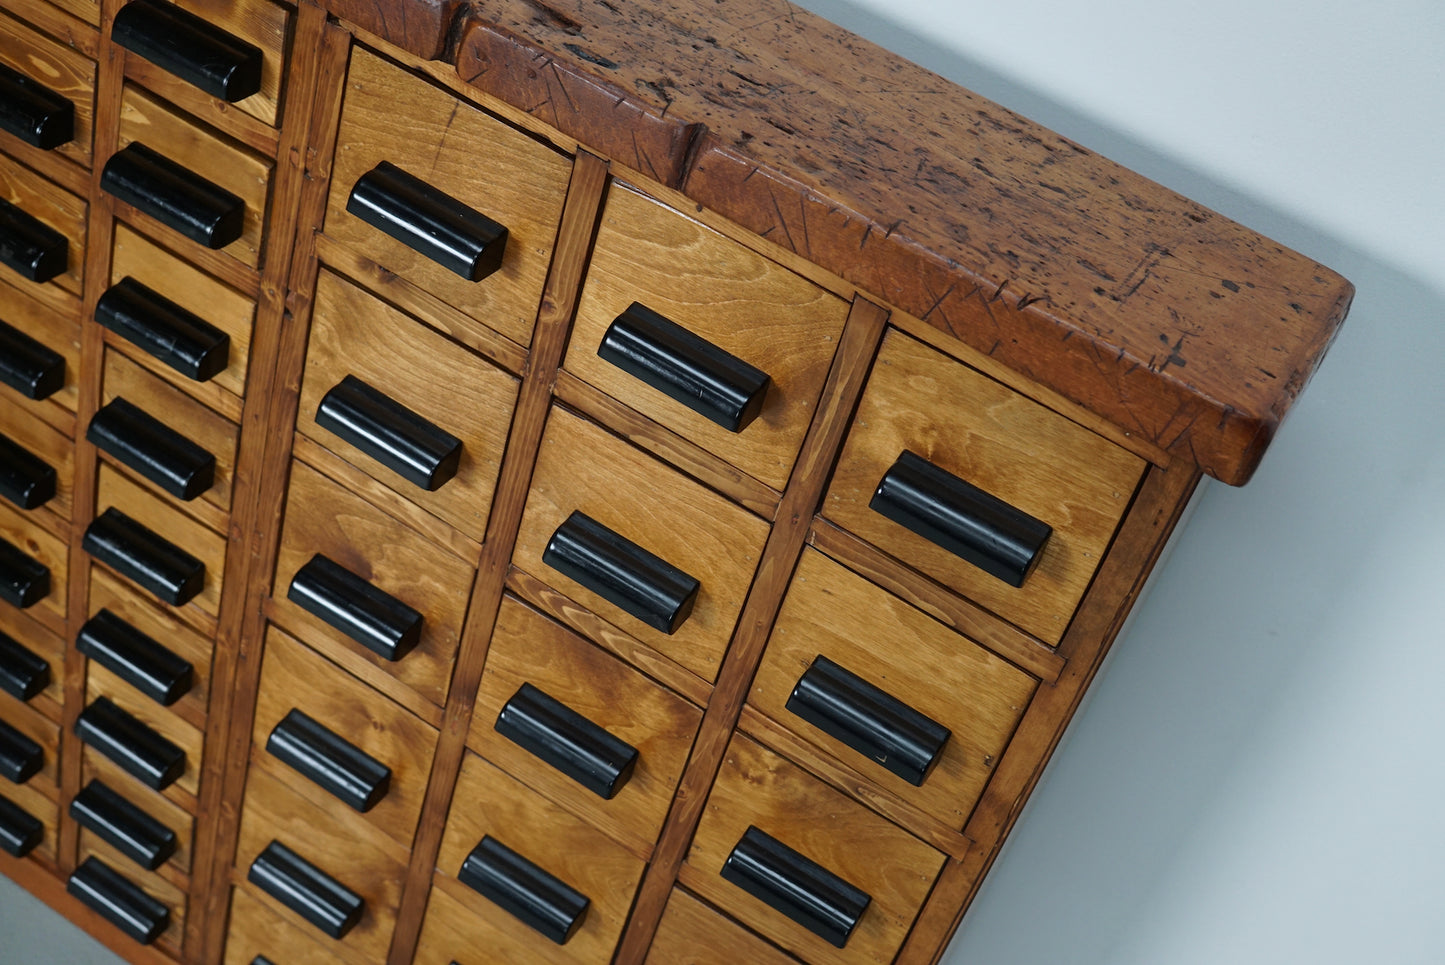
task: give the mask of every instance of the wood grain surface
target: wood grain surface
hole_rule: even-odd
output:
[[[50,590],[44,597],[25,609],[26,615],[42,623],[53,632],[63,635],[67,612],[69,547],[66,541],[41,528],[30,514],[15,508],[8,502],[0,501],[0,537],[49,571]],[[9,608],[9,603],[0,604]]]
[[[147,787],[105,757],[86,750],[81,771],[80,788],[94,780],[98,780],[175,833],[176,837],[176,851],[166,863],[179,872],[188,874],[191,870],[194,851],[194,834],[195,816],[178,802]]]
[[[149,871],[139,866],[112,846],[86,830],[82,830],[80,837],[79,860],[83,861],[90,856],[96,857],[142,892],[165,905],[169,912],[167,927],[154,940],[154,945],[179,959],[186,909],[185,876],[179,876],[179,883],[168,878],[165,873],[165,865],[160,871]]]
[[[0,798],[5,798],[41,822],[43,829],[41,841],[31,854],[51,862],[55,861],[59,813],[56,801],[28,783],[24,785],[12,785],[7,782],[0,790]]]
[[[59,763],[60,733],[58,725],[31,706],[13,697],[8,692],[0,691],[0,720],[41,746],[43,755],[41,769],[25,783],[54,798],[59,780]],[[14,785],[6,780],[0,787],[0,793]]]
[[[74,105],[73,138],[53,151],[86,167],[90,164],[93,138],[96,65],[92,59],[56,42],[7,15],[0,14],[0,62],[21,73],[70,101]],[[6,134],[0,135],[7,148],[24,146]]]
[[[50,281],[37,283],[25,278],[7,265],[0,264],[0,278],[18,286],[56,306],[66,305],[81,293],[87,236],[87,207],[86,202],[0,152],[0,198],[16,206],[24,213],[63,235],[67,240],[67,270]]]
[[[70,519],[71,499],[74,482],[74,444],[71,438],[22,409],[0,404],[0,434],[46,464],[55,471],[55,493],[43,504],[44,508],[64,519]]]
[[[795,965],[797,960],[747,930],[731,919],[679,888],[671,895],[644,965],[737,965],[744,962],[754,965]]]
[[[63,699],[63,686],[64,674],[63,661],[67,643],[63,637],[47,629],[24,612],[7,605],[0,607],[0,633],[4,633],[50,664],[51,682],[42,692],[58,706]]]
[[[26,334],[51,350],[61,355],[65,362],[65,372],[63,386],[45,400],[31,400],[6,384],[0,384],[0,404],[32,413],[50,424],[68,436],[74,436],[78,380],[80,373],[80,326],[73,304],[59,311],[35,297],[35,285],[9,272],[10,285],[0,278],[0,321]],[[5,276],[9,269],[0,268],[0,276]],[[29,294],[22,290],[18,286],[29,286]]]
[[[157,734],[182,750],[185,757],[184,769],[173,785],[193,797],[197,794],[203,751],[203,731],[141,693],[132,686],[95,661],[89,661],[87,668],[87,705],[102,697],[108,698],[119,708]]]

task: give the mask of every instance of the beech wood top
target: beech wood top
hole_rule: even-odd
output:
[[[462,79],[849,281],[1227,483],[1243,484],[1345,318],[1354,288],[1337,273],[784,0],[743,0],[706,4],[667,0],[602,5],[588,0],[480,0],[465,6],[433,0],[323,0],[333,11],[419,55],[454,62]]]

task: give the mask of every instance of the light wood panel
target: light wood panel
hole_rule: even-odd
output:
[[[53,288],[60,288],[70,296],[77,297],[81,294],[88,226],[86,202],[5,155],[0,153],[0,199],[8,201],[25,213],[65,236],[68,242],[66,271],[49,282],[38,284],[23,277],[7,265],[0,265],[0,278],[29,291],[55,305],[66,304],[67,298],[53,294]]]
[[[26,512],[16,509],[7,502],[0,501],[0,538],[8,542],[22,553],[49,570],[50,591],[41,599],[24,610],[25,614],[41,622],[54,632],[63,634],[68,602],[67,567],[69,547],[64,540],[43,529]],[[11,606],[6,602],[0,606]]]
[[[42,767],[37,773],[27,780],[26,784],[40,790],[49,797],[55,797],[59,778],[60,731],[57,724],[26,703],[20,701],[0,690],[0,719],[39,745],[43,753]],[[0,793],[17,786],[8,781],[0,781]]]
[[[41,692],[58,708],[63,701],[64,659],[66,644],[63,637],[48,630],[23,612],[7,605],[0,605],[0,630],[49,663],[51,678],[49,685]]]
[[[197,793],[203,748],[203,731],[148,698],[97,662],[89,661],[87,669],[86,705],[101,697],[109,698],[114,704],[181,749],[185,756],[185,768],[173,784],[193,797]]]
[[[178,883],[167,878],[164,874],[142,868],[110,845],[88,831],[82,831],[80,835],[79,861],[83,861],[90,856],[96,857],[139,889],[168,908],[169,918],[166,928],[154,939],[154,945],[176,957],[180,955],[186,908],[186,895],[184,878]]]
[[[0,798],[5,798],[41,822],[43,829],[42,840],[30,854],[53,863],[56,857],[58,810],[56,801],[30,785],[15,785],[5,782],[0,784]]]
[[[768,943],[685,891],[677,888],[669,900],[648,954],[645,965],[796,965],[797,960]]]
[[[73,126],[74,136],[70,141],[54,149],[54,153],[86,166],[90,165],[93,139],[96,65],[93,60],[31,29],[7,15],[0,13],[0,62],[21,73],[74,104]],[[10,144],[9,135],[0,135]]]
[[[176,851],[166,863],[181,873],[190,874],[193,850],[195,817],[175,800],[147,787],[103,756],[87,750],[84,755],[79,787],[84,787],[90,780],[98,780],[177,834]]]
[[[55,427],[65,435],[73,435],[80,359],[80,328],[73,304],[60,311],[36,298],[35,285],[0,267],[0,320],[27,335],[63,357],[65,364],[64,382],[61,388],[44,400],[29,399],[7,385],[0,383],[0,403],[32,413]],[[28,292],[16,286],[28,286]],[[12,284],[4,284],[7,277]]]
[[[228,938],[225,948],[224,965],[252,965],[258,955],[276,963],[285,962],[300,965],[333,965],[337,962],[359,962],[354,958],[299,919],[281,917],[288,912],[275,910],[248,885],[237,885],[232,894]]]
[[[496,919],[473,912],[472,901],[481,899],[456,880],[437,871],[429,894],[425,918],[413,961],[414,965],[536,965],[540,963],[557,963],[563,965],[576,961],[565,948],[540,939],[515,920],[500,914]]]
[[[99,25],[100,0],[48,0],[52,3],[92,25]]]
[[[46,423],[17,407],[0,404],[0,435],[4,435],[54,470],[56,475],[55,493],[43,506],[63,519],[70,519],[71,500],[74,481],[74,444],[69,436],[61,433]]]

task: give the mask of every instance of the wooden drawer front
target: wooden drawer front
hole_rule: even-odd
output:
[[[67,243],[66,269],[49,280],[38,282],[24,276],[6,264],[0,264],[0,278],[24,289],[38,293],[43,286],[54,285],[77,298],[81,293],[85,250],[87,235],[87,203],[0,152],[0,199],[16,207],[23,215],[35,220],[64,237]],[[8,316],[8,305],[0,308]]]
[[[669,899],[644,965],[769,965],[796,965],[796,960],[683,890],[675,889]]]
[[[58,785],[60,741],[59,725],[33,708],[0,690],[0,722],[40,747],[40,768],[32,776],[18,783],[44,790],[47,796],[53,796],[54,790]],[[10,780],[0,777],[0,794],[17,785]]]
[[[566,157],[358,47],[352,54],[325,226],[327,234],[463,311],[521,345],[529,345],[571,168]],[[460,276],[347,212],[348,199],[359,179],[385,161],[508,229],[501,269],[479,281]]]
[[[666,815],[701,719],[701,711],[614,657],[509,596],[504,598],[488,653],[469,738],[469,746],[641,854],[649,854]],[[631,774],[609,800],[498,731],[498,716],[526,683],[637,751]]]
[[[70,438],[34,416],[20,409],[0,402],[0,435],[46,465],[55,472],[54,493],[40,505],[62,518],[69,519],[74,478],[74,445]]]
[[[359,921],[340,938],[332,938],[250,882],[243,887],[279,916],[329,949],[343,948],[367,961],[384,961],[389,944],[406,869],[405,850],[396,850],[373,828],[340,803],[323,807],[301,797],[263,769],[252,768],[248,775],[234,875],[244,882],[255,859],[275,840],[363,899],[364,909]]]
[[[136,141],[191,172],[240,198],[245,207],[241,237],[221,249],[244,264],[254,268],[260,263],[273,162],[242,148],[197,124],[193,119],[134,87],[127,86],[121,104],[118,151]],[[169,233],[168,239],[181,236]]]
[[[818,552],[809,548],[803,555],[776,622],[748,700],[763,713],[954,828],[961,829],[1000,757],[1036,687],[1035,679]],[[804,674],[819,656],[949,731],[933,766],[919,786],[866,753],[828,734],[786,706]],[[798,710],[808,714],[806,702]]]
[[[176,834],[176,849],[167,864],[188,875],[191,871],[195,819],[192,813],[174,799],[174,791],[157,792],[146,786],[102,755],[86,748],[82,755],[82,771],[81,788],[93,780],[100,781]]]
[[[100,7],[99,0],[49,0],[53,5],[70,13],[93,25],[98,25]]]
[[[223,333],[228,338],[227,365],[208,379],[196,381],[119,335],[108,333],[107,338],[122,345],[138,362],[235,420],[239,418],[240,407],[238,397],[244,393],[255,308],[253,300],[231,289],[121,223],[115,226],[111,279],[112,287],[129,278]]]
[[[147,871],[109,844],[87,831],[82,831],[80,838],[79,860],[83,861],[88,857],[96,857],[152,898],[160,902],[167,908],[169,917],[166,927],[154,940],[154,945],[168,952],[175,957],[179,958],[184,926],[187,895],[185,885],[156,872]]]
[[[201,769],[204,732],[142,694],[115,674],[94,661],[90,661],[87,666],[86,706],[99,698],[107,698],[121,709],[181,750],[185,757],[184,769],[173,785],[193,797],[197,794]]]
[[[611,187],[566,360],[566,367],[602,390],[719,455],[776,490],[784,488],[819,397],[849,307],[846,302],[711,229],[616,183]],[[760,413],[743,429],[734,432],[598,356],[605,332],[635,301],[721,350],[768,375],[770,381]]]
[[[707,681],[714,680],[768,534],[768,524],[566,409],[552,408],[520,529],[514,559],[520,568],[548,582]],[[671,635],[650,625],[545,563],[542,555],[557,529],[577,510],[701,583],[691,613]]]
[[[827,494],[824,515],[1051,644],[1057,643],[1093,575],[1142,474],[1145,462],[1025,397],[897,331],[889,331],[879,353]],[[1053,527],[1036,567],[1018,589],[868,507],[882,478],[905,450]]]
[[[28,855],[42,858],[53,863],[56,857],[58,811],[56,801],[38,788],[28,784],[18,786],[0,780],[0,796],[39,822],[42,828],[41,838]]]
[[[61,385],[52,392],[39,392],[40,398],[33,398],[7,383],[0,380],[0,409],[10,408],[30,412],[69,435],[74,431],[74,411],[76,407],[80,352],[79,339],[80,327],[74,316],[60,313],[0,280],[0,324],[31,339],[60,356],[63,367]],[[0,347],[0,356],[8,354],[6,349]],[[28,285],[26,281],[15,281],[21,285]],[[8,270],[0,268],[0,276]],[[15,360],[3,359],[13,365]]]
[[[319,278],[297,429],[409,499],[430,510],[478,542],[484,539],[488,514],[519,386],[518,380],[441,335],[326,271]],[[429,492],[421,482],[411,481],[317,422],[324,399],[349,377],[357,379],[461,443],[461,456],[454,475]],[[340,392],[326,404],[326,413],[343,412]]]
[[[942,866],[944,856],[755,742],[735,735],[727,753],[679,878],[682,884],[794,954],[810,962],[891,962]],[[719,875],[726,861],[749,827],[755,827],[868,895],[871,899],[843,948],[838,948]]]
[[[72,135],[68,141],[53,148],[54,152],[88,167],[91,159],[94,117],[95,63],[77,52],[54,41],[6,15],[0,13],[0,63],[21,74],[73,104]],[[11,141],[9,135],[0,134],[8,145]]]
[[[517,947],[530,950],[534,960],[608,963],[626,920],[645,862],[577,817],[528,788],[476,755],[467,753],[459,776],[438,860],[438,870],[448,877],[437,883],[481,921],[472,924],[472,934],[510,933]],[[485,836],[498,842],[590,900],[578,929],[562,944],[554,943],[457,879],[467,857]],[[475,960],[483,944],[467,954]]]
[[[268,632],[253,734],[253,755],[301,796],[329,806],[335,799],[328,791],[269,752],[268,738],[292,710],[302,713],[390,770],[387,792],[363,817],[404,848],[410,848],[422,804],[437,738],[436,730],[273,626]]]
[[[411,693],[440,707],[444,703],[474,574],[473,565],[441,550],[427,539],[303,463],[294,461],[273,594],[278,617],[288,628],[363,679],[407,705],[414,703]],[[297,573],[319,553],[422,615],[421,636],[415,648],[396,661],[388,661],[288,600],[288,590]]]
[[[36,656],[46,661],[49,666],[49,682],[41,692],[30,699],[30,703],[50,715],[58,719],[63,698],[65,641],[62,637],[49,631],[23,613],[8,605],[0,604],[0,632]]]
[[[224,965],[252,965],[260,958],[276,963],[286,962],[295,965],[334,965],[339,959],[337,950],[320,943],[328,939],[317,940],[315,929],[294,917],[281,917],[288,912],[274,910],[245,887],[236,887],[232,892],[231,908],[224,957]]]
[[[68,568],[68,543],[41,527],[24,511],[15,509],[7,502],[0,502],[0,540],[10,545],[0,548],[8,565],[12,558],[24,567],[27,575],[37,565],[48,570],[48,592],[38,599],[34,599],[45,586],[43,582],[34,584],[23,599],[34,601],[22,606],[26,614],[40,621],[57,633],[62,632],[66,615]],[[11,607],[15,604],[7,599],[0,599],[0,607]]]

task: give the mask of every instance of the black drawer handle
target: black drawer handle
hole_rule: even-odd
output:
[[[636,749],[529,683],[524,683],[502,709],[495,724],[495,730],[604,799],[613,799],[631,776],[638,758]]]
[[[70,803],[69,814],[82,827],[87,829],[147,870],[156,870],[176,852],[178,838],[175,832],[99,780],[91,780]]]
[[[193,500],[211,488],[214,482],[216,459],[202,447],[122,397],[117,397],[97,411],[87,429],[86,440],[182,501]]]
[[[76,649],[88,658],[97,662],[151,699],[164,706],[172,705],[191,689],[194,678],[193,665],[104,607],[82,626],[76,640]]]
[[[452,272],[470,281],[481,281],[501,268],[508,237],[507,228],[387,161],[383,161],[357,181],[349,196],[346,211]]]
[[[756,827],[750,826],[729,855],[720,873],[722,877],[836,947],[843,948],[871,902],[869,895]]]
[[[220,249],[238,240],[243,234],[245,207],[242,199],[139,142],[133,142],[111,156],[102,170],[101,187],[113,196],[147,214],[191,240],[211,249]]]
[[[596,352],[600,357],[735,434],[746,428],[761,412],[771,383],[769,375],[638,302],[634,302],[607,328]]]
[[[65,385],[65,361],[62,355],[0,320],[0,381],[29,399],[45,400]],[[0,248],[5,240],[0,236]]]
[[[700,587],[699,581],[652,553],[614,532],[580,511],[574,511],[556,530],[543,551],[543,562],[611,602],[647,625],[669,634],[674,633],[690,615]]]
[[[230,335],[128,276],[110,287],[97,301],[94,318],[101,325],[126,339],[192,381],[207,381],[225,369],[229,361]]]
[[[57,476],[54,468],[5,435],[0,434],[0,495],[21,509],[33,509],[42,505],[56,494]]]
[[[6,797],[0,794],[0,848],[14,857],[23,858],[42,842],[44,832],[43,823]]]
[[[68,99],[26,75],[0,63],[0,128],[32,146],[44,150],[53,149],[71,141],[74,136],[74,106]]]
[[[113,23],[112,36],[115,42],[210,95],[228,102],[236,102],[258,93],[261,85],[263,56],[259,48],[230,34],[177,6],[157,0],[132,0],[117,13]]]
[[[0,720],[0,775],[16,785],[23,784],[40,771],[44,762],[43,749],[39,744],[4,720]]]
[[[205,568],[202,562],[112,507],[92,522],[85,532],[82,545],[85,551],[169,604],[180,606],[190,601],[204,588]]]
[[[587,897],[492,838],[484,837],[466,858],[458,874],[459,880],[556,944],[564,945],[582,924],[590,904]]]
[[[85,743],[154,790],[164,790],[184,773],[186,763],[184,750],[115,704],[109,698],[98,697],[82,711],[75,724],[75,734]]]
[[[45,283],[65,273],[68,263],[68,239],[64,235],[5,199],[0,199],[0,261],[31,282]]]
[[[400,660],[419,643],[423,624],[422,614],[321,554],[317,554],[293,576],[286,598],[367,649],[390,661]]]
[[[941,756],[952,731],[822,655],[818,655],[799,680],[786,703],[786,709],[916,786],[921,786]]]
[[[378,804],[389,791],[391,769],[299,710],[293,708],[273,729],[267,740],[266,751],[358,812],[365,813]]]
[[[0,537],[0,598],[11,605],[23,609],[32,606],[44,599],[50,593],[50,574],[49,569],[4,539]]]
[[[344,886],[279,842],[274,840],[254,860],[248,871],[248,880],[331,938],[341,939],[361,920],[365,905],[362,897]]]
[[[875,511],[1012,586],[1020,588],[1038,562],[1052,531],[1050,526],[909,451],[904,451],[883,477],[869,505]]]
[[[323,397],[316,414],[316,422],[424,491],[435,491],[457,474],[462,452],[462,441],[351,374],[347,375]]]
[[[169,909],[132,882],[92,855],[72,873],[67,882],[67,891],[115,925],[126,934],[141,944],[150,944],[167,929],[170,919]]]
[[[27,701],[43,691],[51,682],[51,674],[48,662],[8,635],[0,631],[0,689],[21,701]]]

